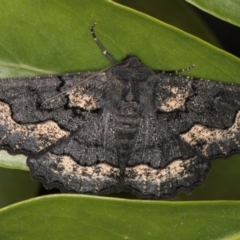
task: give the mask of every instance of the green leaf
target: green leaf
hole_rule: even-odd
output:
[[[0,29],[1,35],[0,54],[0,77],[15,77],[41,75],[52,73],[59,73],[92,70],[100,70],[110,65],[94,42],[90,33],[89,28],[93,22],[97,20],[96,32],[100,40],[119,62],[129,53],[137,55],[145,64],[153,69],[179,69],[195,63],[196,67],[187,73],[189,75],[229,82],[239,82],[240,70],[239,66],[240,62],[237,58],[173,27],[141,13],[106,0],[81,0],[77,1],[71,0],[48,1],[28,0],[14,0],[10,2],[2,0],[0,12]],[[12,161],[4,161],[5,156],[0,155],[0,166],[21,169],[26,169],[24,156]]]
[[[223,20],[240,27],[240,1],[238,0],[226,0],[228,1],[222,0],[216,0],[212,1],[206,0],[185,0],[188,2],[202,10],[211,14]]]
[[[89,31],[89,26],[97,20],[96,32],[99,38],[116,59],[120,61],[129,53],[137,55],[145,64],[153,69],[176,69],[183,68],[195,63],[196,67],[187,73],[188,75],[230,82],[239,82],[240,69],[239,64],[239,59],[177,29],[141,13],[106,0],[78,0],[41,1],[35,0],[12,0],[11,2],[5,1],[1,2],[0,22],[1,38],[0,53],[1,51],[0,68],[2,72],[2,77],[17,77],[25,75],[36,75],[50,73],[58,73],[91,70],[100,70],[110,65],[94,42]]]
[[[26,156],[19,154],[14,156],[7,153],[7,151],[1,150],[0,155],[0,167],[16,169],[23,170],[28,170],[28,168],[26,164]]]
[[[119,60],[129,53],[134,53],[149,67],[157,69],[171,69],[184,67],[196,63],[195,69],[187,73],[195,76],[212,78],[218,80],[227,80],[238,81],[240,71],[238,59],[200,40],[148,16],[109,1],[99,0],[92,1],[82,0],[77,2],[72,0],[47,1],[27,0],[12,0],[11,3],[7,1],[1,1],[0,27],[1,31],[0,58],[0,73],[2,77],[9,77],[32,76],[42,74],[80,71],[85,70],[99,70],[110,65],[108,61],[102,54],[94,42],[89,31],[89,26],[95,21],[99,21],[96,30],[99,38],[110,52]],[[6,157],[5,153],[0,155],[0,166],[10,168],[27,170],[25,156]],[[193,199],[199,198],[204,199],[208,198],[215,199],[220,196],[214,193],[219,186],[217,181],[208,181],[214,184],[206,192],[205,188],[196,188],[196,194],[189,196]],[[223,179],[232,179],[229,184],[224,180],[222,184],[228,190],[232,189],[231,199],[238,196],[238,191],[233,187],[233,183],[238,177],[231,174],[231,178],[224,175],[218,178]],[[179,3],[176,7],[183,12],[191,23],[191,29],[194,28],[193,23],[196,22],[194,15],[187,12]],[[233,170],[238,169],[238,161],[233,164],[230,160],[229,165],[223,166],[223,170],[230,165]],[[165,7],[152,7],[157,10],[167,12]],[[229,198],[229,192],[224,190],[224,199]],[[195,28],[198,29],[199,23],[198,21]]]
[[[59,239],[131,239],[186,239],[190,240],[215,239],[236,239],[240,236],[239,225],[240,227],[240,202],[227,202],[223,201],[207,202],[174,202],[152,201],[123,200],[99,197],[95,197],[75,195],[52,195],[49,197],[43,197],[23,202],[0,210],[0,239],[9,240],[14,239],[42,239]]]

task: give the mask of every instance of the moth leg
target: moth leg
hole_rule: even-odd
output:
[[[157,70],[154,72],[161,73],[175,74],[182,73],[188,71],[189,71],[195,67],[195,64],[191,64],[191,65],[187,67],[182,69],[172,70],[166,70],[168,71],[161,70]]]

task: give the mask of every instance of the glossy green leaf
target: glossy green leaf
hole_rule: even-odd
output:
[[[53,196],[29,200],[0,210],[0,239],[9,240],[21,239],[28,240],[49,239],[53,240],[78,239],[144,239],[185,239],[192,240],[213,239],[238,239],[240,236],[240,202],[174,202],[152,201],[123,200],[106,198],[74,195],[51,195]]]
[[[19,76],[66,72],[101,69],[110,65],[108,61],[97,47],[92,39],[89,29],[90,24],[97,20],[96,32],[99,38],[115,57],[120,61],[127,53],[134,53],[149,67],[157,69],[171,69],[184,67],[196,63],[195,69],[187,73],[188,74],[216,79],[237,81],[239,77],[239,59],[232,56],[170,26],[148,16],[106,0],[95,0],[89,1],[85,0],[73,1],[61,0],[57,2],[52,0],[46,2],[34,0],[13,0],[9,2],[0,0],[1,5],[0,14],[1,43],[0,48],[0,73],[2,77]],[[0,166],[18,169],[27,169],[25,156],[6,157],[5,153],[0,155]],[[188,18],[192,24],[195,20],[189,13]],[[188,14],[178,3],[178,10]],[[159,6],[159,11],[166,11],[163,7]]]
[[[94,42],[89,30],[90,25],[97,20],[96,32],[99,38],[116,59],[120,60],[130,53],[137,55],[146,65],[154,69],[178,69],[195,63],[196,67],[186,74],[225,81],[238,82],[240,73],[239,59],[179,30],[141,13],[106,0],[81,0],[77,2],[73,0],[48,1],[28,0],[13,0],[9,2],[0,0],[1,5],[0,14],[0,30],[1,34],[0,53],[0,77],[15,77],[53,73],[69,72],[89,70],[100,70],[110,65]],[[21,169],[26,169],[25,162],[25,157],[18,157],[9,162],[2,154],[0,160],[0,166]]]
[[[212,1],[206,0],[185,0],[188,2],[192,4],[200,9],[213,15],[223,20],[233,24],[240,27],[240,1],[238,0],[216,0]]]
[[[106,0],[81,0],[77,1],[71,0],[48,1],[28,0],[13,0],[9,2],[1,0],[0,21],[1,38],[0,51],[0,63],[1,77],[46,74],[90,70],[99,70],[111,65],[97,47],[92,39],[89,28],[94,21],[98,22],[96,29],[98,37],[115,58],[119,61],[130,53],[137,55],[146,65],[154,69],[179,69],[195,63],[196,67],[186,74],[200,77],[231,82],[239,82],[240,69],[239,64],[239,59],[177,29],[141,13]]]
[[[14,156],[7,153],[7,151],[1,150],[0,155],[0,167],[16,169],[23,170],[28,170],[28,168],[26,164],[26,156],[19,154]]]
[[[94,21],[99,21],[96,30],[98,36],[110,52],[120,61],[127,53],[134,53],[148,66],[157,69],[172,69],[184,67],[194,62],[197,68],[187,74],[221,80],[238,82],[239,72],[239,60],[232,56],[178,30],[160,22],[150,17],[118,5],[109,1],[99,0],[60,1],[14,0],[10,2],[0,0],[1,5],[0,14],[0,27],[2,36],[0,46],[0,73],[2,77],[9,77],[32,76],[42,74],[80,71],[85,70],[98,70],[110,65],[103,56],[92,40],[89,31],[89,25]],[[0,210],[0,239],[97,239],[222,239],[239,239],[240,211],[240,202],[187,202],[183,203],[152,201],[133,201],[75,195],[56,195],[27,201]],[[221,191],[222,185],[217,182],[215,189]],[[25,166],[24,160],[20,165],[13,167]],[[218,177],[227,178],[223,175]]]

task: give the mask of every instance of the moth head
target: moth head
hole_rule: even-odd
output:
[[[126,108],[126,106],[133,108],[142,114],[147,114],[154,111],[154,88],[156,84],[156,80],[154,72],[145,67],[135,56],[129,56],[121,62],[121,64],[112,67],[107,73],[108,83],[108,87],[104,95],[105,102],[110,109],[118,109]]]
[[[127,84],[135,82],[135,83],[142,82],[147,80],[150,74],[152,74],[152,71],[142,64],[136,56],[132,55],[128,55],[123,61],[110,69],[110,71],[115,78],[123,84]]]

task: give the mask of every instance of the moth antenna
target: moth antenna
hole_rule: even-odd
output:
[[[106,50],[96,36],[94,32],[94,26],[98,23],[94,22],[91,26],[90,30],[94,40],[96,43],[100,48],[103,52],[103,53],[113,64],[113,65],[104,69],[97,73],[92,75],[85,79],[79,84],[72,87],[71,88],[56,95],[51,98],[47,99],[43,102],[42,101],[41,105],[47,104],[46,103],[51,101],[61,96],[70,92],[78,86],[83,83],[96,76],[101,73],[106,71],[119,64],[121,64],[121,61],[120,63],[115,60]]]
[[[112,63],[116,64],[117,62],[111,55],[111,54],[107,52],[107,51],[98,39],[95,34],[94,29],[94,28],[97,23],[95,21],[91,26],[90,30],[94,40],[99,47],[102,51],[102,52]]]

